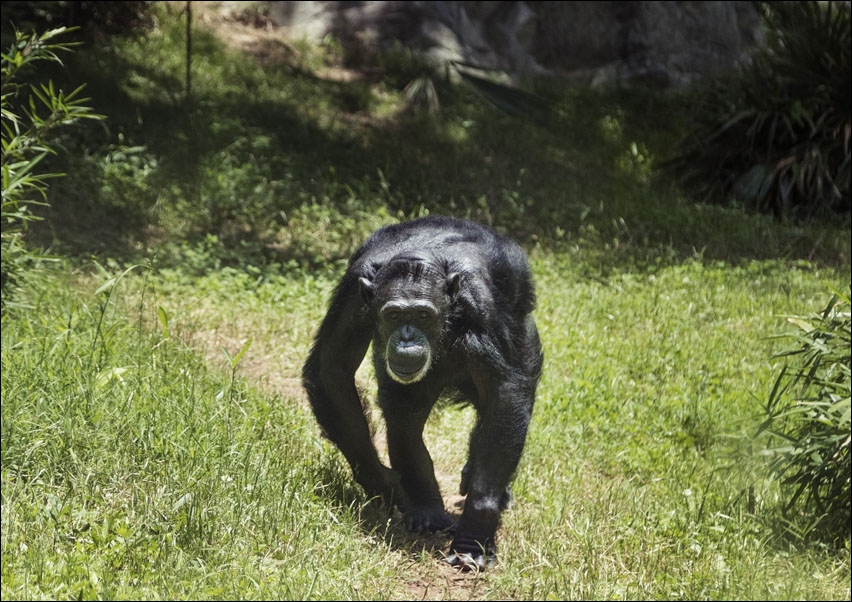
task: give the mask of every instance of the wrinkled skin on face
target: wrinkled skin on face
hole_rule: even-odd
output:
[[[363,276],[359,282],[362,296],[367,303],[377,308],[377,348],[383,351],[385,367],[389,376],[398,383],[407,384],[420,381],[428,372],[441,343],[447,308],[458,285],[459,276],[455,272],[445,276],[427,257],[407,255],[393,259],[377,273],[373,281]]]
[[[405,384],[419,381],[428,371],[431,364],[431,344],[427,332],[432,332],[434,341],[434,334],[440,324],[437,310],[433,304],[426,301],[403,299],[386,303],[380,310],[380,339],[386,338],[385,355],[388,374],[399,383]]]

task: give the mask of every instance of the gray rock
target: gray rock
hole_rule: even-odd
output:
[[[531,74],[553,74],[584,80],[595,86],[645,84],[661,87],[679,86],[735,68],[754,49],[764,43],[759,17],[751,3],[723,1],[690,2],[639,1],[513,2],[415,1],[338,1],[268,2],[270,19],[293,39],[305,38],[318,43],[331,34],[354,56],[367,56],[382,47],[401,44],[441,65],[449,61],[475,65],[481,68],[505,72],[513,77]]]

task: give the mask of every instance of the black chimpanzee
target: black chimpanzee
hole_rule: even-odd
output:
[[[496,559],[495,535],[501,514],[510,501],[510,481],[522,455],[543,360],[538,333],[531,314],[535,303],[534,287],[525,253],[514,241],[492,229],[469,221],[435,216],[384,227],[373,233],[352,258],[335,292],[303,370],[303,382],[316,418],[328,437],[342,452],[367,495],[381,497],[389,507],[399,506],[409,531],[442,530],[451,527],[422,433],[428,415],[442,392],[456,390],[477,409],[477,420],[470,436],[468,460],[462,472],[460,492],[467,497],[447,559],[450,564],[483,568]],[[379,403],[386,421],[390,468],[385,467],[377,456],[353,377],[372,340]]]

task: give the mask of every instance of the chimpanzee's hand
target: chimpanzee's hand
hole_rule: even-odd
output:
[[[379,499],[384,506],[391,512],[395,505],[404,511],[405,503],[405,498],[401,484],[400,476],[397,472],[390,468],[380,465],[377,470],[369,472],[361,472],[357,479],[363,488],[368,497]]]
[[[404,520],[407,530],[414,532],[434,532],[447,530],[454,526],[453,520],[451,518],[440,504],[434,505],[417,505],[411,504],[405,509]]]

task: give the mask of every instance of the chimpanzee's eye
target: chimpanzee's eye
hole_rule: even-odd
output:
[[[428,312],[424,311],[419,311],[418,316],[419,320],[424,322],[428,320],[429,316]]]

